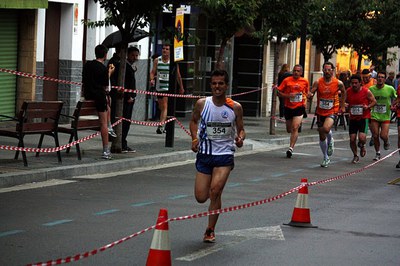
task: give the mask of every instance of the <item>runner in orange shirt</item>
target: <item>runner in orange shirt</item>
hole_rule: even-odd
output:
[[[306,79],[302,77],[303,71],[303,67],[300,65],[295,65],[293,68],[293,75],[284,79],[278,88],[278,95],[284,99],[284,114],[286,121],[286,129],[288,133],[291,133],[290,140],[290,144],[289,148],[286,153],[287,158],[291,158],[293,153],[294,146],[298,138],[298,132],[305,112],[306,98],[308,94],[309,90],[309,83]]]
[[[334,143],[331,129],[339,111],[345,112],[345,107],[346,91],[343,82],[334,77],[334,65],[330,62],[325,62],[323,65],[323,77],[314,82],[311,90],[309,94],[309,98],[313,96],[316,91],[317,95],[317,111],[316,109],[317,120],[320,142],[320,146],[323,156],[323,160],[320,167],[327,167],[330,162],[329,156],[333,155],[334,147]],[[340,103],[339,102],[339,91],[341,92]]]
[[[361,73],[362,79],[362,84],[363,86],[368,88],[374,85],[376,85],[377,81],[377,80],[371,77],[371,74],[369,70],[367,69],[363,69]]]
[[[377,80],[371,76],[373,75],[371,74],[369,69],[365,69],[361,71],[362,82],[362,86],[368,88],[368,89],[372,86],[377,84]],[[373,146],[374,145],[374,141],[371,132],[371,138],[369,144],[369,146]],[[376,78],[376,75],[375,76]]]

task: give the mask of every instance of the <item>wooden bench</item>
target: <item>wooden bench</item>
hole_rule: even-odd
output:
[[[60,114],[63,116],[67,117],[71,119],[71,123],[67,125],[59,125],[58,132],[68,134],[70,135],[69,142],[70,143],[78,140],[78,131],[85,130],[93,130],[100,131],[100,121],[98,116],[98,112],[94,101],[79,101],[76,106],[76,107],[72,116]],[[81,160],[81,155],[80,148],[79,144],[75,144],[76,148],[78,160]],[[69,153],[70,149],[71,148],[67,148],[66,152]]]
[[[3,115],[0,115],[1,117],[5,117],[16,121],[16,126],[12,128],[0,128],[0,136],[12,137],[18,139],[18,147],[24,148],[24,135],[41,135],[41,140],[38,145],[39,149],[44,135],[49,135],[53,137],[55,141],[55,147],[59,147],[58,131],[58,124],[63,102],[59,101],[43,101],[39,102],[33,101],[25,101],[22,105],[21,109],[17,117],[11,117]],[[22,151],[24,166],[28,166],[26,155],[26,151]],[[57,153],[59,163],[61,163],[61,155],[59,150]],[[19,155],[19,151],[16,151],[14,159],[18,159]]]

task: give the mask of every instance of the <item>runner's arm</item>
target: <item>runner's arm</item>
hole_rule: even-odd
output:
[[[245,140],[246,134],[244,129],[243,116],[243,109],[240,103],[236,102],[235,101],[234,109],[236,117],[236,129],[237,135],[235,138],[235,142],[236,146],[240,148],[241,147],[243,146],[243,141]]]
[[[340,108],[341,112],[345,113],[345,106],[346,94],[346,90],[342,81],[339,80],[338,84],[338,88],[341,93],[340,102]]]
[[[156,58],[153,62],[153,66],[151,71],[150,74],[150,85],[153,86],[155,85],[155,78],[157,74],[158,58]]]
[[[200,98],[196,103],[193,110],[192,115],[189,126],[190,131],[192,140],[191,146],[191,150],[194,152],[198,152],[198,146],[199,142],[197,134],[198,134],[198,123],[200,119],[205,100],[205,98]]]
[[[369,99],[369,104],[365,107],[370,109],[374,106],[375,106],[377,101],[376,100],[374,96],[370,90],[368,90],[367,95],[368,101]]]
[[[318,81],[315,81],[313,84],[311,89],[308,93],[308,97],[311,98],[313,97],[318,88]]]

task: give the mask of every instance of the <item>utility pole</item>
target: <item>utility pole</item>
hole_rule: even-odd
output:
[[[175,30],[173,30],[171,38],[170,48],[170,57],[169,80],[169,89],[168,94],[176,94],[176,86],[177,78],[176,80],[177,65],[175,62],[174,41],[175,33],[174,35]],[[174,147],[175,124],[175,120],[170,122],[165,125],[166,133],[165,143],[165,147]],[[168,112],[167,119],[172,118],[170,117],[175,117],[176,103],[176,97],[168,97]],[[178,5],[175,1],[172,10],[172,17],[173,29],[175,29],[175,21],[177,5]]]

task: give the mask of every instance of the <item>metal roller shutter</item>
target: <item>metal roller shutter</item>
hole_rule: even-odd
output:
[[[11,9],[0,9],[0,68],[17,70],[18,35],[18,15],[16,11]],[[16,76],[8,73],[0,72],[0,114],[3,114],[11,116],[15,116],[16,92]]]

